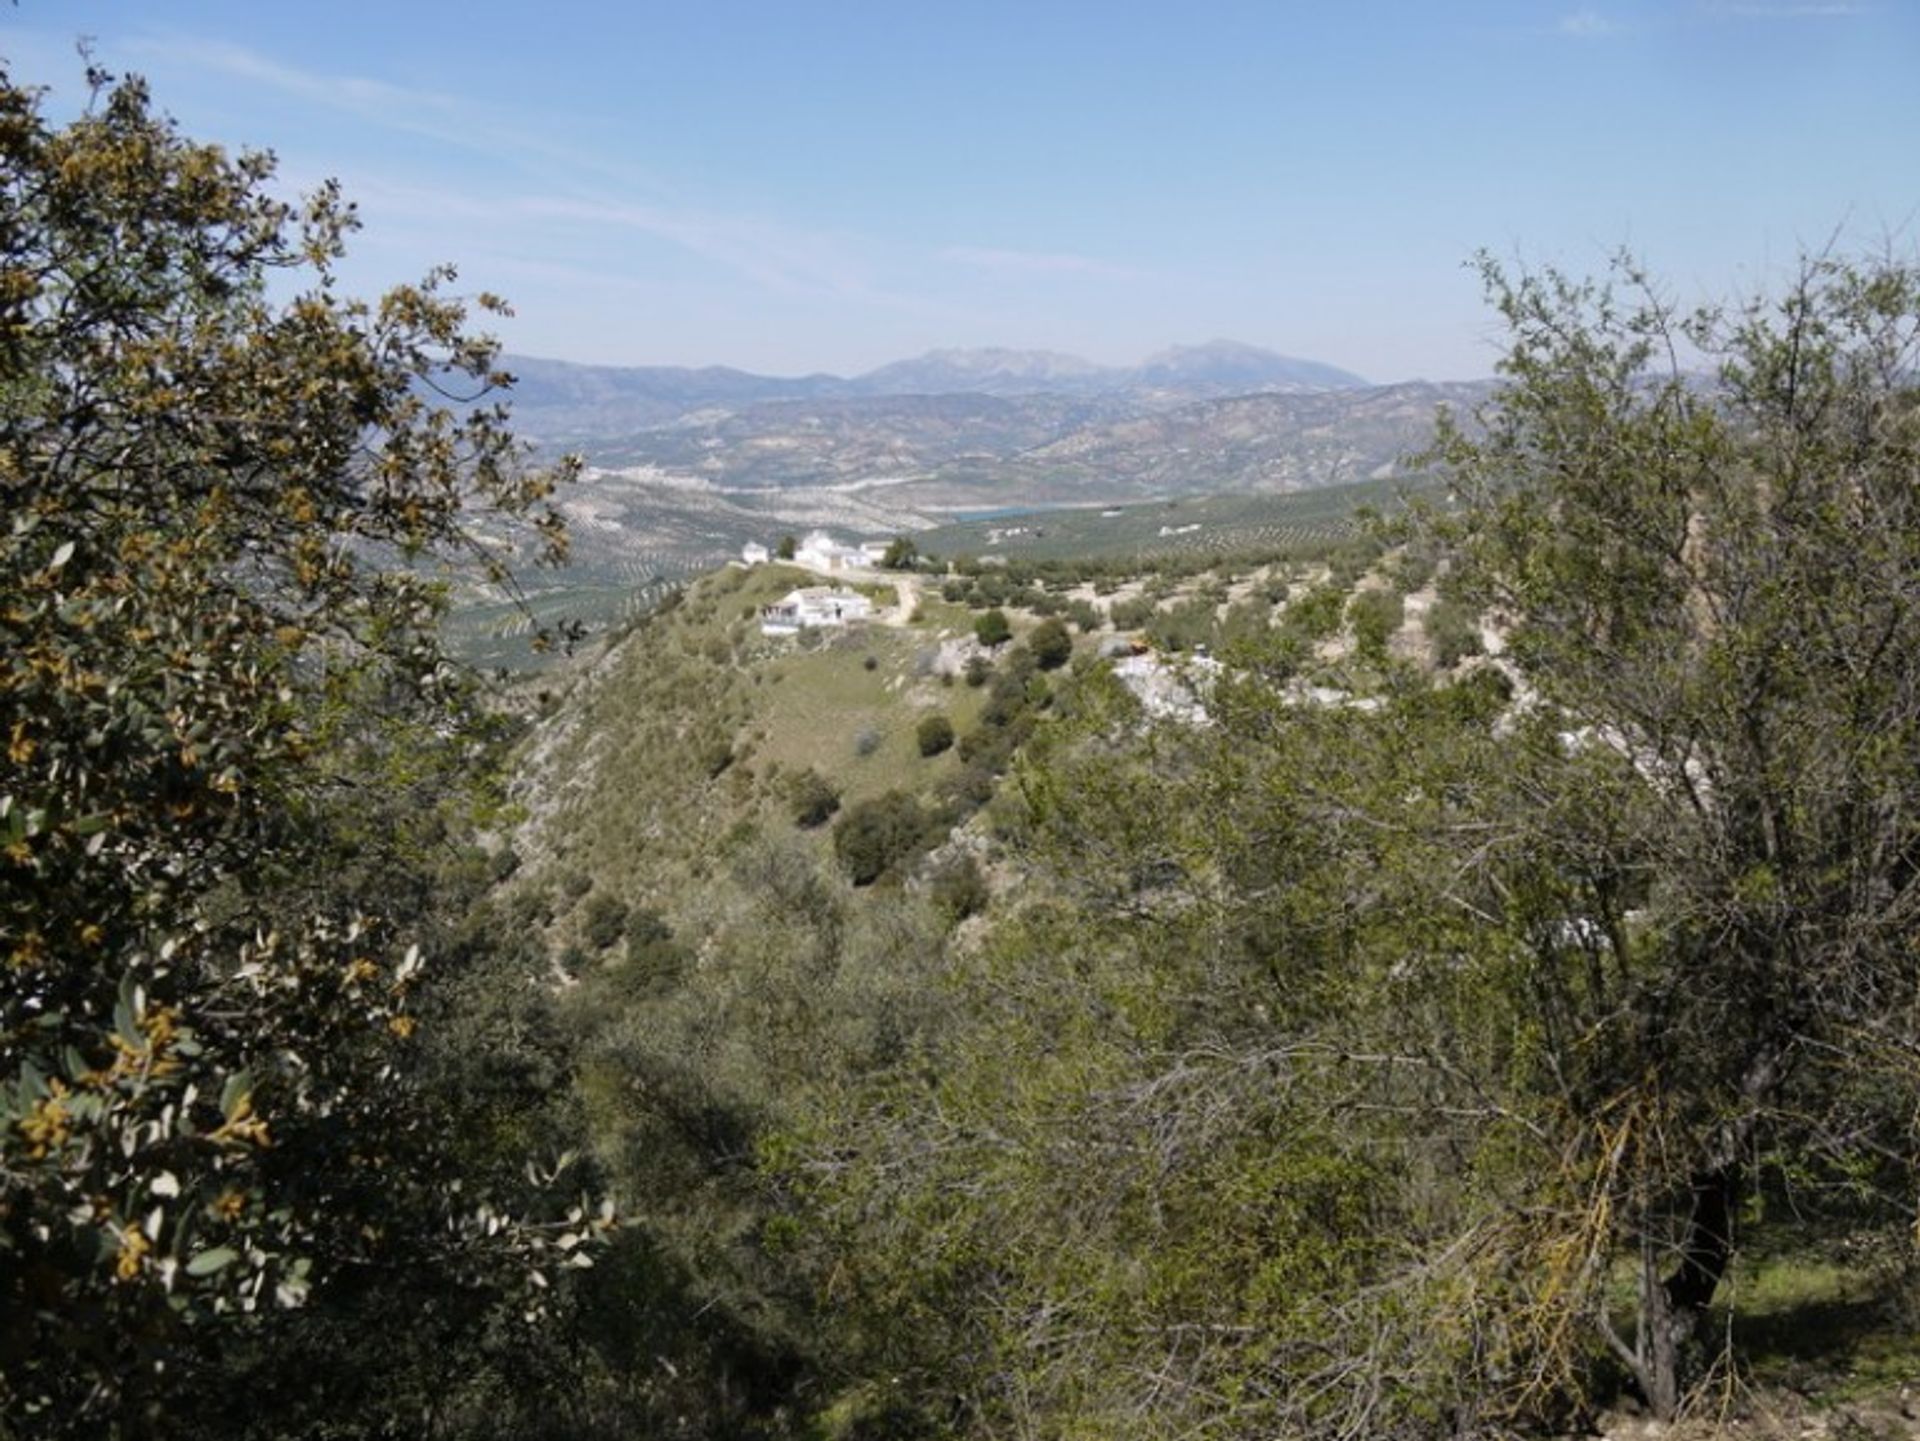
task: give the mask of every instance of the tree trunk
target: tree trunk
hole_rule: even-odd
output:
[[[1642,1320],[1645,1332],[1636,1373],[1650,1407],[1661,1420],[1672,1420],[1696,1367],[1702,1322],[1733,1257],[1734,1221],[1743,1158],[1751,1146],[1765,1101],[1776,1090],[1788,1067],[1794,1029],[1782,1023],[1750,1059],[1740,1082],[1740,1113],[1717,1128],[1701,1166],[1690,1178],[1690,1203],[1677,1266],[1664,1279],[1658,1278],[1656,1253],[1650,1245],[1642,1245]]]
[[[1731,1259],[1733,1248],[1733,1216],[1738,1177],[1735,1165],[1724,1165],[1692,1177],[1692,1205],[1679,1265],[1663,1284],[1667,1300],[1674,1313],[1702,1313],[1711,1302]]]
[[[1663,1422],[1674,1419],[1697,1365],[1702,1321],[1732,1258],[1734,1204],[1739,1180],[1737,1167],[1730,1164],[1694,1174],[1691,1184],[1691,1203],[1678,1266],[1663,1279],[1658,1275],[1658,1257],[1650,1241],[1643,1248],[1641,1278],[1644,1344],[1639,1380],[1651,1411]]]
[[[1657,1250],[1650,1235],[1643,1240],[1640,1283],[1641,1291],[1641,1310],[1638,1341],[1637,1379],[1649,1408],[1661,1421],[1669,1421],[1677,1414],[1682,1388],[1679,1348],[1666,1287],[1659,1274]]]

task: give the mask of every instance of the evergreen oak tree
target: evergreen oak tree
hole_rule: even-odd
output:
[[[368,304],[342,295],[334,273],[355,215],[330,184],[296,205],[275,197],[270,158],[192,142],[153,110],[143,83],[92,73],[93,103],[70,125],[50,123],[36,91],[0,73],[0,955],[0,1434],[158,1434],[170,1395],[193,1382],[191,1358],[240,1319],[295,1307],[343,1271],[437,1265],[449,1282],[514,1273],[549,1237],[505,1220],[483,1186],[460,1190],[442,1126],[408,1070],[415,992],[432,959],[417,946],[418,901],[375,852],[413,860],[461,795],[486,731],[466,681],[438,642],[445,560],[502,579],[507,554],[471,527],[475,509],[510,517],[541,556],[558,558],[565,536],[547,500],[556,476],[526,467],[488,394],[504,384],[493,342],[472,334],[446,269]]]

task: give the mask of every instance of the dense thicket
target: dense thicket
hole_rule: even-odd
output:
[[[192,143],[151,110],[144,86],[96,75],[89,111],[64,128],[45,119],[37,94],[0,74],[0,793],[0,1434],[198,1434],[224,1408],[233,1371],[329,1334],[328,1305],[386,1327],[431,1292],[415,1341],[521,1293],[545,1234],[502,1218],[530,1200],[520,1153],[496,1151],[433,1076],[419,993],[440,927],[443,861],[472,825],[494,731],[439,648],[437,555],[498,568],[463,520],[474,506],[516,516],[550,553],[562,534],[542,505],[552,478],[523,468],[497,408],[436,405],[449,387],[474,400],[501,379],[440,274],[367,305],[340,297],[332,276],[354,216],[329,187],[296,208],[271,197],[269,160]],[[414,1420],[445,1401],[392,1397]],[[297,1378],[276,1372],[268,1389],[291,1398]],[[376,1426],[389,1405],[341,1422]]]

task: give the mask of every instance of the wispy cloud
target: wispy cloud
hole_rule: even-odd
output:
[[[1098,258],[1075,253],[1030,251],[1006,248],[955,246],[941,250],[937,256],[941,260],[982,270],[1056,275],[1071,274],[1105,278],[1137,278],[1139,272],[1132,268]]]
[[[381,122],[440,133],[440,127],[428,125],[432,119],[443,121],[460,116],[467,107],[459,98],[364,77],[327,74],[286,65],[250,49],[227,42],[183,37],[148,36],[131,37],[124,46],[136,58],[162,59],[246,81]]]
[[[772,295],[789,299],[861,303],[902,312],[957,316],[965,313],[889,288],[875,277],[884,267],[884,248],[867,237],[797,226],[770,219],[600,196],[547,193],[478,193],[356,174],[344,184],[348,195],[378,219],[381,232],[390,235],[397,223],[424,237],[433,237],[451,223],[465,227],[474,239],[466,253],[484,252],[526,271],[537,254],[551,278],[590,281],[601,275],[611,282],[619,277],[622,263],[616,259],[601,269],[569,268],[553,258],[555,234],[602,235],[618,232],[657,240],[722,269]],[[302,173],[282,177],[292,183],[308,178]]]
[[[1562,35],[1578,39],[1594,39],[1618,33],[1619,26],[1613,21],[1593,9],[1588,8],[1573,12],[1562,17],[1557,28]]]
[[[559,171],[592,176],[601,184],[646,185],[657,183],[634,166],[611,163],[583,152],[577,144],[544,139],[535,120],[551,125],[554,117],[546,110],[538,117],[505,113],[498,102],[479,103],[462,96],[420,89],[373,78],[306,69],[229,42],[179,35],[147,35],[130,38],[123,46],[133,57],[160,60],[263,88],[346,115],[373,127],[429,139],[496,162],[508,162],[543,176]]]
[[[139,40],[139,52],[277,91],[348,115],[376,127],[433,139],[496,162],[509,160],[544,182],[540,192],[474,194],[371,177],[354,177],[350,196],[387,216],[404,216],[428,223],[456,220],[541,227],[555,224],[617,228],[667,242],[780,295],[911,304],[904,297],[890,297],[870,281],[860,238],[690,204],[656,194],[664,188],[637,170],[582,154],[578,147],[544,140],[528,125],[457,96],[416,90],[381,80],[307,70],[230,43],[174,36]]]

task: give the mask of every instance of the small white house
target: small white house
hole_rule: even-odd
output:
[[[800,542],[794,557],[796,563],[810,569],[831,574],[854,568],[864,568],[867,564],[867,556],[860,546],[843,544],[825,532],[816,530],[807,534]]]
[[[891,542],[884,540],[871,540],[861,542],[858,548],[868,566],[878,566],[884,559],[891,546]]]
[[[806,629],[822,627],[838,627],[871,619],[874,603],[866,596],[854,591],[822,586],[795,590],[778,602],[761,608],[761,630],[764,635],[792,635]]]
[[[744,564],[751,566],[764,564],[770,561],[771,553],[768,547],[754,542],[749,542],[743,546],[741,554]]]

